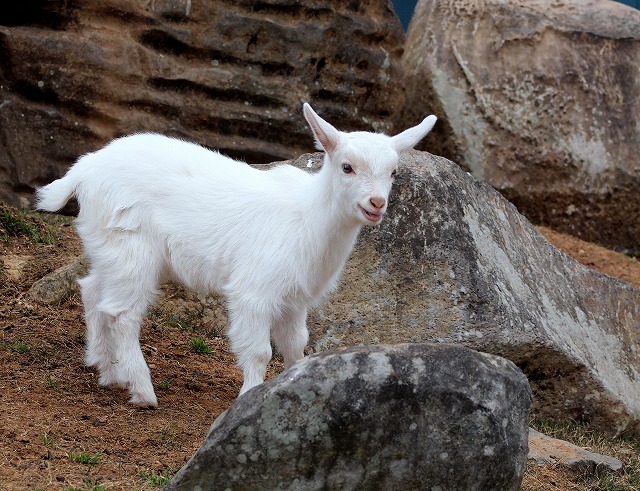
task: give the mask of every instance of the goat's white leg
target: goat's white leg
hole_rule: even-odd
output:
[[[308,330],[306,325],[307,311],[306,309],[287,310],[281,318],[274,323],[272,330],[272,334],[275,345],[284,358],[285,368],[289,368],[291,365],[304,356],[304,350],[308,342],[309,336]]]
[[[118,383],[114,364],[116,360],[111,337],[110,318],[97,307],[101,299],[101,286],[98,274],[92,271],[87,276],[79,280],[85,315],[86,329],[86,341],[85,364],[90,367],[97,367],[99,374],[99,384],[104,386],[117,385],[124,386]]]
[[[109,374],[117,385],[128,388],[131,395],[130,403],[144,407],[157,405],[157,400],[151,380],[150,372],[141,350],[139,340],[141,325],[148,308],[158,296],[158,280],[153,273],[159,269],[152,255],[140,255],[140,249],[144,250],[143,246],[132,241],[129,245],[131,253],[124,248],[122,243],[118,244],[121,254],[110,262],[101,262],[102,269],[95,268],[100,271],[101,285],[101,298],[96,307],[109,321],[109,331],[111,363]]]
[[[229,301],[230,323],[228,333],[232,351],[237,356],[238,365],[243,369],[244,382],[240,392],[240,396],[251,388],[264,382],[267,365],[272,355],[270,340],[270,327],[267,313],[257,305],[247,302],[237,302]]]
[[[129,310],[124,311],[117,315],[112,325],[112,334],[117,362],[115,366],[116,368],[118,382],[127,386],[131,396],[130,403],[140,406],[157,406],[157,399],[153,387],[149,370],[140,347],[139,339],[140,329],[148,304],[142,303]]]

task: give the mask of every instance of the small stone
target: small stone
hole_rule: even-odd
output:
[[[591,452],[585,449],[562,440],[550,437],[530,428],[528,445],[529,449],[528,459],[535,460],[538,465],[550,463],[567,467],[575,471],[590,472],[595,472],[596,468],[600,468],[605,467],[615,472],[620,471],[624,466],[623,462],[616,458]]]

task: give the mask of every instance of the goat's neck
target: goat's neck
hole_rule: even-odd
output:
[[[314,175],[307,188],[300,190],[305,193],[302,202],[306,203],[304,213],[309,217],[313,217],[312,224],[304,235],[306,243],[300,245],[305,248],[304,255],[310,263],[311,268],[316,270],[320,274],[317,280],[321,283],[333,277],[344,265],[351,252],[362,225],[349,214],[347,208],[353,203],[344,203],[336,191],[330,171],[326,166],[326,161],[322,169]]]

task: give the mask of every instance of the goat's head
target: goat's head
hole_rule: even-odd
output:
[[[303,107],[305,117],[311,128],[315,138],[317,149],[325,151],[324,171],[332,173],[337,183],[335,191],[341,193],[346,202],[352,204],[351,208],[344,211],[362,224],[374,225],[379,224],[387,208],[389,195],[401,154],[413,148],[433,127],[437,119],[433,114],[424,119],[420,124],[392,137],[383,134],[364,132],[341,132],[316,114],[309,104],[305,103]]]

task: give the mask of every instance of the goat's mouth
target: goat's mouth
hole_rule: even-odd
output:
[[[358,205],[359,208],[366,220],[372,223],[378,223],[382,218],[382,213],[380,213],[370,212],[360,205]]]

